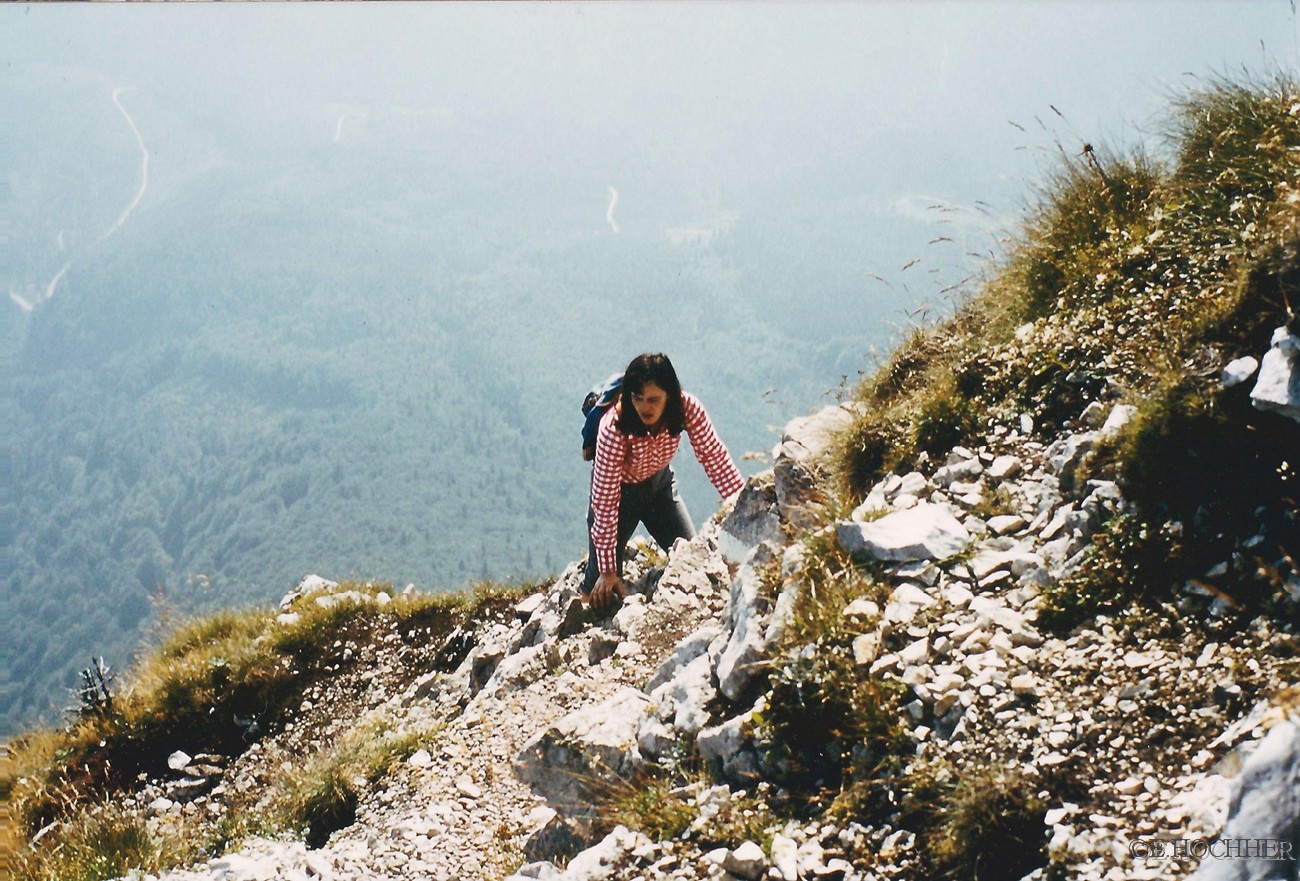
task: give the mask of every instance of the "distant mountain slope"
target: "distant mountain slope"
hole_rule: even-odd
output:
[[[223,163],[142,205],[111,238],[78,254],[53,297],[28,318],[9,374],[12,562],[5,577],[9,619],[24,622],[12,639],[5,729],[57,708],[92,653],[122,668],[156,616],[268,599],[311,570],[340,576],[371,571],[440,591],[475,580],[552,572],[581,547],[587,473],[576,452],[577,404],[586,388],[644,349],[667,349],[688,386],[703,396],[736,455],[771,446],[771,428],[828,389],[885,325],[847,329],[838,337],[811,336],[762,305],[785,294],[752,286],[763,275],[758,249],[672,243],[663,226],[629,208],[617,237],[589,209],[581,180],[470,182],[408,157],[358,148],[252,164]],[[681,468],[687,499],[703,517],[717,499],[692,461]]]

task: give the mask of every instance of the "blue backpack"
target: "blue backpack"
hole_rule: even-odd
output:
[[[616,373],[611,375],[603,382],[592,387],[583,400],[582,409],[585,419],[582,431],[584,461],[592,461],[595,457],[598,429],[601,418],[619,397],[623,378],[623,373]]]

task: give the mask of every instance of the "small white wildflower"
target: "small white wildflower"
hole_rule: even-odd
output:
[[[1245,207],[1243,199],[1235,199],[1230,205],[1229,209],[1230,213],[1235,213],[1241,211]]]

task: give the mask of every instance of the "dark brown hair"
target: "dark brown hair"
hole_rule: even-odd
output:
[[[661,424],[672,434],[680,434],[685,427],[685,417],[681,386],[674,368],[667,356],[662,353],[644,353],[633,359],[625,370],[620,395],[620,411],[617,422],[618,429],[625,434],[636,435],[649,435],[650,429],[643,423],[632,402],[632,395],[641,393],[647,384],[652,383],[663,389],[668,395]]]

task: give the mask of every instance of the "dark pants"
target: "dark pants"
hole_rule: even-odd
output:
[[[670,467],[666,467],[640,483],[622,485],[619,512],[618,534],[616,543],[618,572],[621,577],[624,558],[624,547],[639,524],[644,524],[654,541],[667,552],[677,538],[692,539],[695,533],[690,516],[678,493],[675,477]],[[589,506],[587,520],[589,541],[587,566],[582,590],[584,594],[589,594],[599,576],[595,548],[590,536],[595,514]]]

